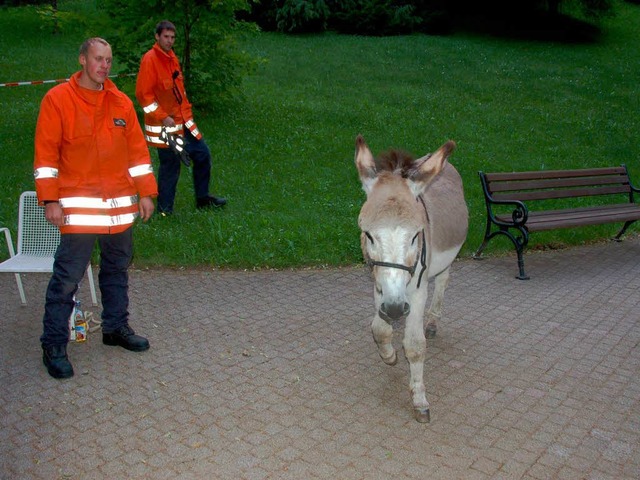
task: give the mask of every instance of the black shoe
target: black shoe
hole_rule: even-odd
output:
[[[196,202],[196,205],[198,209],[214,207],[221,207],[227,204],[227,200],[225,198],[208,195],[209,196],[198,198]]]
[[[66,345],[60,345],[46,346],[42,345],[43,353],[43,362],[47,368],[48,372],[53,378],[60,379],[69,378],[74,375],[73,367],[69,361],[66,350]]]
[[[136,335],[129,325],[124,325],[115,331],[108,333],[103,332],[103,344],[111,346],[120,346],[128,350],[139,352],[148,350],[150,347],[148,340],[142,336]]]

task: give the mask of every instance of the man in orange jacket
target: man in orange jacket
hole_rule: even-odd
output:
[[[210,151],[194,121],[191,104],[186,95],[183,76],[179,62],[173,50],[176,32],[174,24],[165,20],[157,24],[155,36],[156,43],[142,58],[136,84],[136,97],[144,112],[145,136],[148,146],[157,148],[160,164],[158,176],[159,191],[158,200],[158,211],[164,215],[173,213],[174,202],[181,166],[180,153],[183,149],[193,162],[193,181],[197,208],[220,207],[226,204],[226,199],[210,195],[209,190],[212,163]],[[174,141],[177,135],[178,145],[171,145]]]
[[[49,90],[42,101],[35,134],[34,176],[39,202],[45,205],[46,220],[60,228],[61,240],[55,255],[52,277],[47,288],[42,336],[43,360],[49,374],[55,378],[73,377],[73,368],[68,358],[66,349],[69,338],[69,318],[74,307],[74,297],[92,254],[96,239],[100,247],[100,264],[99,281],[103,309],[102,316],[103,343],[135,351],[143,351],[149,348],[149,340],[134,333],[128,322],[128,268],[132,258],[132,226],[138,215],[145,221],[152,217],[157,188],[148,150],[131,100],[108,79],[112,61],[112,52],[109,44],[101,38],[89,38],[80,47],[79,60],[82,70],[73,75],[68,83],[58,85]]]

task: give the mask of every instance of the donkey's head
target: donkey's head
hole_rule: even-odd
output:
[[[433,154],[416,159],[401,151],[391,151],[375,159],[361,135],[356,140],[355,163],[367,198],[359,214],[359,225],[361,229],[361,244],[364,258],[373,269],[375,279],[376,303],[380,316],[387,321],[403,318],[411,310],[406,295],[408,286],[419,287],[429,256],[428,216],[421,195],[433,179],[440,173],[447,158],[455,147],[455,142],[449,141]]]

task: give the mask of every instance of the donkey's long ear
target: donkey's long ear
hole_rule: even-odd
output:
[[[455,142],[450,140],[439,148],[435,153],[427,155],[419,159],[415,160],[412,169],[410,176],[410,187],[416,196],[423,192],[429,183],[442,171],[445,162],[449,157],[456,146]]]
[[[376,170],[374,158],[362,135],[358,135],[356,139],[355,160],[356,167],[359,174],[363,189],[368,195],[376,181]]]

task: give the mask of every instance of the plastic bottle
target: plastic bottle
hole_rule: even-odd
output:
[[[75,304],[71,314],[70,323],[70,340],[77,342],[82,342],[86,341],[88,328],[83,312],[81,308],[81,302],[74,299]]]

